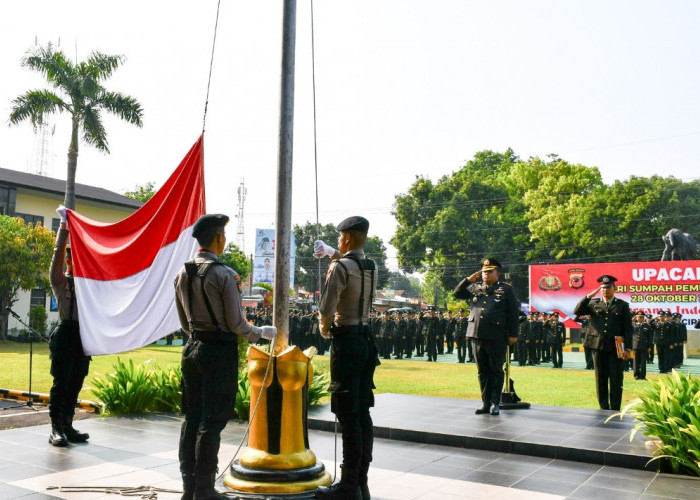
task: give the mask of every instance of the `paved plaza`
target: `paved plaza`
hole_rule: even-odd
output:
[[[370,488],[375,499],[466,499],[470,498],[541,499],[579,498],[650,499],[700,499],[700,480],[642,470],[634,460],[624,467],[595,463],[596,449],[614,447],[628,438],[627,428],[611,428],[605,435],[611,444],[606,447],[593,438],[588,446],[583,438],[587,430],[599,428],[607,412],[591,410],[577,422],[557,422],[570,434],[578,424],[582,434],[568,443],[554,427],[544,434],[545,440],[533,449],[535,455],[527,454],[528,445],[514,448],[512,444],[524,439],[524,433],[515,430],[522,421],[547,417],[548,408],[502,411],[499,417],[472,415],[477,401],[385,394],[378,396],[375,420],[378,435],[385,436],[377,439],[370,476]],[[126,487],[147,486],[176,491],[180,489],[177,449],[181,416],[148,415],[144,416],[95,418],[79,421],[77,427],[91,434],[89,443],[60,448],[48,446],[49,425],[41,425],[0,431],[0,499],[114,499],[116,495],[97,492],[66,492],[50,487]],[[334,471],[334,432],[311,430],[309,434],[311,448],[330,471]],[[245,430],[245,423],[230,422],[224,432],[219,460],[222,470],[235,454]],[[505,451],[494,451],[466,438],[446,438],[447,436],[485,434]],[[321,406],[309,418],[310,426],[333,426],[327,406]],[[569,451],[571,459],[556,458],[557,448],[581,450],[581,456]],[[441,415],[451,422],[448,428],[438,429],[436,419]],[[158,492],[158,499],[177,499],[180,494]],[[548,445],[555,456],[543,456]],[[480,448],[459,446],[469,442],[477,444]],[[403,422],[404,432],[398,432],[398,422]],[[420,411],[406,412],[409,407]],[[406,433],[410,426],[415,434]],[[438,411],[425,411],[430,406]]]

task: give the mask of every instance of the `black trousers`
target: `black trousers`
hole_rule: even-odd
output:
[[[623,387],[625,360],[618,358],[616,352],[612,352],[599,350],[594,350],[593,356],[595,371],[597,396],[600,408],[619,411],[621,406]]]
[[[646,379],[646,361],[647,349],[645,348],[643,349],[634,349],[635,356],[633,361],[634,371],[634,375],[635,379]]]
[[[525,340],[518,340],[516,345],[517,359],[520,366],[526,365],[527,361],[527,348],[528,344],[526,344]]]
[[[236,338],[231,334],[233,340],[205,342],[190,339],[183,349],[181,365],[182,369],[183,409],[185,419],[181,427],[179,450],[180,469],[182,473],[205,475],[216,473],[218,468],[218,453],[220,445],[220,434],[226,425],[227,421],[235,417],[235,399],[238,382],[238,349]]]
[[[426,350],[429,360],[436,361],[437,358],[438,348],[437,342],[439,337],[433,333],[428,333],[426,337]]]
[[[484,406],[501,403],[501,395],[504,383],[504,375],[503,366],[505,362],[506,350],[507,344],[488,340],[471,338],[472,345],[476,361],[479,381],[482,399]]]
[[[467,341],[466,337],[462,335],[458,335],[456,338],[458,361],[463,364],[466,360],[467,350]]]
[[[84,354],[81,341],[78,322],[64,320],[52,333],[49,340],[49,348],[51,360],[50,372],[53,377],[53,382],[49,395],[49,412],[52,420],[62,416],[73,416],[79,393],[82,388],[84,379],[88,372],[91,358]]]
[[[361,334],[348,334],[346,335],[334,335],[331,346],[331,383],[329,389],[331,396],[331,410],[338,417],[343,441],[343,467],[351,474],[359,473],[361,469],[366,471],[372,459],[373,441],[373,425],[369,410],[374,404],[374,396],[372,390],[374,389],[373,376],[375,368],[379,363],[378,357],[373,345],[368,338]]]
[[[556,344],[549,344],[548,348],[549,347],[551,355],[550,357],[554,367],[559,367],[560,369],[563,365],[563,348],[561,343]]]
[[[586,363],[586,369],[592,369],[594,368],[593,357],[593,351],[589,348],[584,348],[584,355]]]

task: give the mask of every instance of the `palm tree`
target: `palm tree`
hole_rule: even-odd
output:
[[[29,119],[34,127],[42,125],[48,115],[61,112],[70,113],[72,122],[70,144],[68,149],[67,176],[64,206],[75,210],[75,179],[79,146],[78,133],[82,127],[82,140],[103,152],[109,153],[106,131],[102,119],[102,110],[113,114],[128,122],[142,127],[142,107],[135,98],[119,93],[107,91],[102,84],[124,61],[124,56],[106,55],[94,50],[86,61],[74,64],[68,59],[62,51],[54,51],[52,45],[28,51],[21,61],[21,66],[42,73],[54,88],[55,92],[47,89],[31,90],[13,100],[9,123],[16,124]]]

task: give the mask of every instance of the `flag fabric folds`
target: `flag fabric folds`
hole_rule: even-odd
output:
[[[203,136],[200,137],[161,189],[136,212],[119,222],[106,224],[89,219],[71,210],[67,211],[82,343],[86,355],[112,354],[141,347],[178,330],[180,326],[175,306],[173,281],[184,262],[192,258],[197,248],[197,242],[192,236],[192,226],[205,211],[205,196],[203,170]]]

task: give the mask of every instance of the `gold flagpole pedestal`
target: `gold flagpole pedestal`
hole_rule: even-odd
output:
[[[307,421],[308,389],[313,379],[313,366],[311,361],[316,349],[312,347],[303,352],[297,346],[289,346],[277,354],[271,354],[255,346],[250,346],[248,353],[248,375],[250,383],[251,413],[257,408],[250,425],[248,444],[223,477],[223,484],[231,493],[241,498],[313,498],[317,487],[331,484],[331,476],[309,448]],[[267,378],[264,381],[268,363],[272,363]]]

